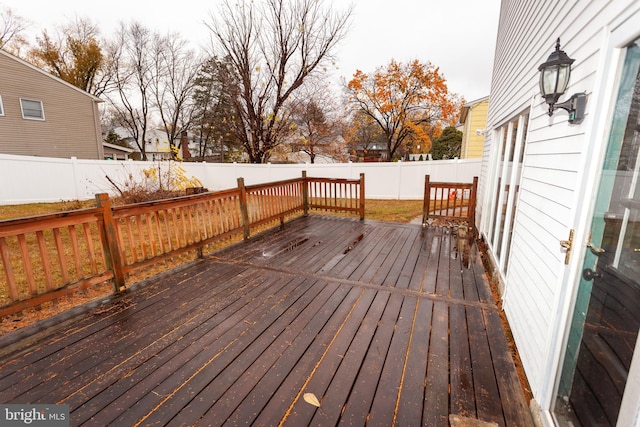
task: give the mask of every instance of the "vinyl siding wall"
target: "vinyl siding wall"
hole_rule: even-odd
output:
[[[465,123],[464,139],[461,158],[481,158],[483,154],[484,136],[476,134],[476,130],[480,130],[485,129],[487,116],[488,104],[488,100],[484,100],[470,107],[467,120]]]
[[[7,55],[0,54],[0,92],[4,109],[4,116],[0,116],[0,153],[70,158],[102,159],[102,150],[97,101],[88,94],[74,88]],[[20,98],[42,101],[45,120],[31,120],[22,118]]]
[[[565,254],[558,241],[567,239],[577,217],[589,204],[589,200],[581,200],[585,166],[592,161],[589,145],[598,117],[591,117],[596,103],[607,95],[593,92],[600,86],[605,53],[601,51],[606,44],[609,25],[639,7],[633,0],[542,0],[503,0],[496,48],[480,184],[480,230],[487,239],[495,200],[495,184],[493,175],[496,164],[500,128],[530,108],[527,138],[507,271],[502,273],[504,307],[535,398],[548,388],[548,357],[557,343],[552,342],[559,327],[558,317],[562,302],[570,296],[572,283],[566,283]],[[567,124],[567,112],[559,111],[550,118],[538,88],[538,67],[553,50],[558,36],[561,40],[561,48],[574,60],[569,88],[560,101],[566,100],[573,93],[586,91],[588,97],[586,118],[581,125]]]

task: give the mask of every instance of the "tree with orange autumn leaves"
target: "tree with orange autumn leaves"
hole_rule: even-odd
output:
[[[379,67],[373,75],[366,74],[358,69],[347,86],[350,101],[355,110],[371,118],[379,127],[386,141],[388,155],[387,162],[399,157],[421,145],[421,152],[429,152],[432,139],[440,135],[445,127],[452,125],[457,121],[463,100],[448,91],[445,78],[431,63],[423,64],[417,60],[404,64],[393,60],[385,67]]]

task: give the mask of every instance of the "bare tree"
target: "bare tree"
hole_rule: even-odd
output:
[[[238,96],[234,99],[235,107],[243,129],[239,135],[251,162],[260,163],[268,160],[271,150],[281,143],[283,137],[289,130],[285,108],[292,94],[301,87],[306,77],[315,72],[320,65],[331,58],[339,41],[345,36],[352,11],[352,6],[344,12],[335,12],[324,6],[323,0],[268,0],[256,1],[244,0],[236,1],[226,0],[221,6],[217,15],[212,15],[208,25],[220,57],[228,57],[237,83]]]
[[[192,96],[196,79],[202,61],[198,58],[193,50],[188,49],[186,41],[176,34],[170,34],[165,37],[156,37],[154,45],[155,58],[153,77],[151,88],[157,109],[169,142],[173,148],[180,148],[181,142],[175,143],[181,133],[189,129],[193,114]],[[175,156],[178,150],[172,150]]]
[[[152,93],[150,86],[154,78],[153,74],[155,67],[154,48],[154,36],[150,30],[136,21],[128,25],[121,24],[110,50],[111,60],[115,70],[114,77],[115,89],[107,94],[115,120],[119,123],[129,132],[141,154],[142,160],[147,160],[146,149],[146,134],[150,120]]]
[[[0,11],[0,48],[8,51],[14,54],[19,55],[21,47],[29,44],[22,34],[26,29],[29,21],[17,15],[8,7],[3,7]]]

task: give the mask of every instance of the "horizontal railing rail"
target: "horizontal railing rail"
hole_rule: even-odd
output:
[[[223,191],[190,195],[164,200],[113,207],[107,194],[96,195],[96,208],[65,212],[41,216],[0,221],[0,317],[38,306],[74,292],[112,279],[115,292],[121,292],[126,286],[127,278],[140,269],[164,260],[173,259],[188,251],[194,251],[202,257],[204,248],[211,244],[226,244],[250,237],[252,230],[261,229],[311,211],[339,211],[358,214],[364,219],[364,173],[356,180],[309,178],[304,174],[300,178],[245,187],[243,178],[238,179],[238,188]]]
[[[474,177],[472,183],[463,183],[431,182],[429,174],[425,176],[423,212],[422,224],[424,228],[432,218],[433,219],[454,222],[466,222],[471,232],[471,236],[475,235],[475,213],[477,194],[477,188],[478,178]]]

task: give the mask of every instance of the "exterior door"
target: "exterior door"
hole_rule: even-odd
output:
[[[595,212],[592,220],[590,248],[586,255],[554,410],[556,420],[559,425],[603,426],[616,425],[640,326],[640,66],[640,39],[627,48],[602,176],[597,196]]]

